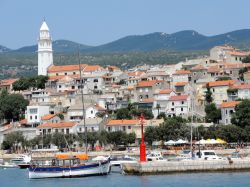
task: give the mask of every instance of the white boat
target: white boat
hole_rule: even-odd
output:
[[[5,163],[0,164],[0,168],[17,168],[19,167],[15,164],[7,162],[3,162]]]
[[[146,160],[149,161],[167,161],[167,160],[163,158],[162,154],[159,152],[153,152],[149,153],[146,157]]]
[[[214,150],[200,150],[202,151],[197,151],[195,154],[195,159],[208,160],[223,160],[223,158],[218,156],[215,152]]]
[[[16,164],[16,165],[24,163],[28,164],[26,163],[30,163],[31,159],[31,156],[22,154],[23,155],[20,155],[17,157],[10,160],[10,163]]]
[[[136,159],[136,158],[125,155],[126,156],[120,157],[116,156],[112,157],[110,157],[110,165],[113,166],[121,166],[121,164],[128,163],[135,163],[139,161]]]
[[[57,159],[59,158],[52,159],[51,165],[41,165],[34,163],[30,165],[29,170],[29,178],[32,179],[46,178],[75,177],[81,177],[95,175],[105,175],[109,173],[110,171],[110,164],[109,159],[101,161],[85,162],[81,162],[79,158],[73,157],[72,158],[62,159]]]

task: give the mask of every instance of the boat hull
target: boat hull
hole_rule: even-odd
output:
[[[30,166],[29,171],[29,177],[30,179],[49,178],[71,177],[81,177],[95,175],[105,175],[109,173],[110,171],[110,165],[109,161],[104,161],[106,162],[97,162],[89,164],[83,165],[74,166],[70,167],[56,167],[58,166],[52,167],[54,166],[48,167],[42,167]]]

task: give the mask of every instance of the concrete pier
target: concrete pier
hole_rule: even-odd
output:
[[[250,160],[238,159],[230,161],[226,160],[216,160],[211,161],[207,160],[203,160],[171,161],[161,161],[136,163],[132,163],[122,164],[122,169],[125,174],[139,175],[150,174],[174,173],[183,172],[201,172],[222,171],[226,171],[249,170],[250,172]]]

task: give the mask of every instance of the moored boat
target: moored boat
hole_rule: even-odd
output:
[[[80,156],[73,156],[69,157],[59,158],[52,159],[51,165],[45,165],[37,163],[35,161],[30,165],[29,170],[29,179],[49,178],[70,177],[81,177],[95,175],[105,175],[109,173],[110,171],[110,164],[109,159],[104,160],[100,161],[83,162]]]

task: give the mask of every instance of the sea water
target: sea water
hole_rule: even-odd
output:
[[[97,176],[78,178],[64,178],[42,179],[28,179],[28,170],[14,169],[0,169],[0,187],[82,187],[122,187],[134,187],[138,186],[153,187],[160,187],[164,186],[175,187],[222,187],[241,187],[250,186],[250,172],[232,172],[192,173],[166,174],[168,175],[154,175],[140,176],[122,175],[118,168],[112,171],[109,175],[105,176]]]

